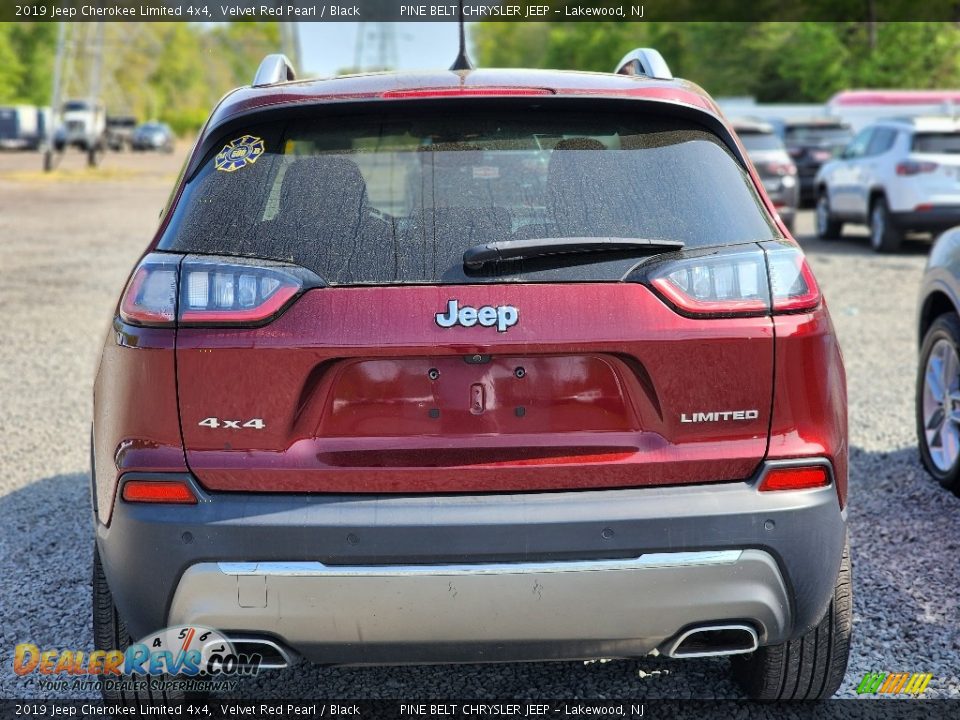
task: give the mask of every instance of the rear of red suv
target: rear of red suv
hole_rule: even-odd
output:
[[[842,682],[850,633],[849,565],[846,552],[846,405],[842,360],[825,305],[802,252],[786,234],[737,140],[703,92],[682,81],[574,73],[467,71],[421,76],[375,75],[242,89],[224,99],[197,142],[151,247],[130,276],[107,339],[95,389],[94,484],[97,536],[95,628],[99,647],[117,647],[168,626],[208,626],[277,665],[299,659],[348,665],[637,657],[656,652],[674,657],[728,655],[747,693],[762,698],[826,698]]]

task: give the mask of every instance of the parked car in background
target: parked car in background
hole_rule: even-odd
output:
[[[920,117],[879,121],[861,130],[844,150],[840,157],[823,165],[814,180],[817,195],[816,226],[820,238],[835,238],[841,235],[844,223],[866,223],[870,228],[870,244],[877,252],[896,252],[900,247],[905,233],[915,231],[935,234],[960,223],[960,120],[950,117]]]
[[[137,124],[136,118],[132,116],[108,116],[106,122],[106,143],[110,150],[117,151],[131,148],[133,134]]]
[[[852,630],[851,579],[846,527],[847,415],[844,367],[828,310],[802,249],[785,232],[732,130],[701,88],[673,77],[658,52],[629,53],[615,74],[525,70],[478,70],[372,74],[298,81],[283,56],[267,56],[251,84],[224,97],[204,127],[159,224],[113,310],[94,389],[92,495],[95,532],[93,624],[97,648],[125,648],[139,639],[175,653],[185,642],[158,629],[203,626],[221,630],[240,653],[281,668],[301,657],[326,665],[518,661],[647,656],[732,656],[731,670],[749,696],[767,699],[829,698],[843,682]],[[146,682],[127,699],[163,696]]]
[[[920,342],[919,367],[916,385],[916,426],[921,459],[928,472],[946,488],[960,495],[960,228],[954,228],[941,235],[934,243],[922,281],[919,302],[918,338]]]
[[[791,119],[782,121],[779,130],[789,155],[797,169],[801,204],[815,202],[816,196],[814,181],[817,173],[822,165],[840,154],[853,137],[850,126],[839,120],[828,118],[813,118],[800,120]]]
[[[796,210],[799,203],[799,189],[797,179],[797,169],[788,154],[783,142],[769,123],[749,120],[734,120],[733,125],[758,173],[766,191],[788,229],[793,232]]]
[[[131,138],[131,146],[133,150],[140,151],[153,150],[167,152],[172,152],[174,148],[175,137],[170,127],[164,123],[154,122],[149,122],[139,125],[133,132]]]

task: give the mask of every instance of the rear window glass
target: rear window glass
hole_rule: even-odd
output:
[[[464,282],[463,252],[472,246],[498,241],[564,237],[624,237],[683,241],[688,248],[769,240],[777,235],[742,167],[713,134],[701,126],[673,119],[537,110],[482,112],[342,116],[244,128],[217,143],[189,184],[159,248],[175,251],[248,256],[294,262],[315,272],[330,284]],[[611,261],[606,252],[567,258],[548,279],[581,279],[576,268]],[[504,272],[492,281],[530,278],[522,264],[509,278]],[[611,280],[621,277],[622,266],[610,267]],[[242,149],[223,151],[229,143]]]
[[[851,129],[841,126],[792,126],[785,129],[785,138],[788,143],[804,145],[821,145],[828,146],[845,145],[853,136]]]
[[[773,150],[780,150],[784,149],[783,143],[779,137],[773,133],[763,132],[739,131],[738,134],[744,146],[749,152]]]
[[[953,154],[960,153],[960,133],[918,133],[914,135],[912,150],[919,153],[946,153]]]

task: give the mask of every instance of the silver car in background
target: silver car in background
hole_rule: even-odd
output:
[[[751,120],[734,120],[732,124],[754,165],[767,193],[784,223],[792,233],[799,200],[799,186],[797,178],[797,169],[786,150],[783,142],[770,124]]]

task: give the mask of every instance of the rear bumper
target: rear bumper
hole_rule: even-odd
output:
[[[891,213],[892,218],[897,226],[906,230],[911,230],[937,232],[945,230],[960,224],[960,206],[936,206],[928,210],[897,212]]]
[[[834,486],[809,491],[760,493],[754,481],[703,486],[501,495],[401,496],[297,496],[208,493],[193,485],[202,502],[195,506],[151,506],[118,502],[110,528],[98,525],[100,552],[115,600],[135,638],[172,623],[199,623],[239,636],[266,635],[313,661],[335,664],[466,662],[633,656],[664,648],[687,627],[740,621],[755,629],[761,644],[775,644],[804,633],[821,619],[831,597],[847,529]]]

